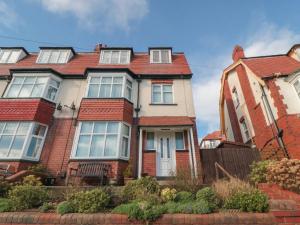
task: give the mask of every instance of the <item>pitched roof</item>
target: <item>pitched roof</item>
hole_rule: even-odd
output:
[[[300,69],[300,62],[299,62],[292,58],[286,55],[276,55],[274,56],[267,56],[248,58],[242,58],[242,61],[258,76],[262,78],[272,77],[273,76],[277,74],[282,75],[287,75],[292,73],[299,69]]]
[[[100,52],[90,52],[88,53],[77,53],[68,63],[64,64],[37,64],[36,61],[38,54],[36,53],[32,53],[23,59],[18,62],[14,64],[0,64],[0,75],[10,75],[10,69],[36,69],[49,68],[54,70],[61,74],[68,75],[83,75],[87,68],[95,68],[99,69],[104,68],[108,69],[123,68],[127,68],[135,74],[148,75],[191,75],[192,73],[185,57],[184,53],[177,53],[172,55],[172,64],[151,64],[148,53],[135,53],[132,57],[131,63],[127,65],[123,65],[101,64],[99,62]]]
[[[221,131],[217,130],[219,131],[215,131],[211,133],[206,135],[202,140],[221,140],[225,138],[221,133]]]
[[[183,116],[155,116],[153,117],[140,117],[139,120],[139,125],[142,126],[171,126],[188,125],[193,125],[193,122],[191,118]]]

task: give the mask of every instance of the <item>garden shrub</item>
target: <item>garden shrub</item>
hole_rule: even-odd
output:
[[[259,162],[254,161],[250,166],[251,171],[249,177],[250,182],[256,185],[259,183],[265,183],[267,182],[266,178],[268,169],[268,166],[274,161],[268,160],[264,160],[266,161],[257,161]]]
[[[110,199],[109,195],[99,188],[98,188],[88,191],[82,191],[78,192],[71,196],[70,200],[75,207],[76,211],[76,212],[83,213],[93,213],[101,211],[107,207],[110,201]]]
[[[39,207],[39,211],[42,212],[47,212],[51,210],[55,210],[56,208],[56,204],[54,203],[49,202],[45,202]]]
[[[167,202],[164,206],[166,210],[166,212],[172,214],[177,213],[196,214],[205,214],[210,213],[213,211],[210,205],[207,201],[203,200],[198,200],[200,201],[181,202]]]
[[[300,193],[300,160],[296,159],[283,159],[281,160],[271,164],[268,168],[267,176],[266,178],[268,183],[274,183],[285,189],[293,191]]]
[[[42,187],[40,182],[39,179],[35,178],[36,177],[30,175],[24,178],[23,184],[14,186],[9,192],[8,196],[10,200],[11,200],[13,204],[12,206],[13,210],[20,210],[33,208],[38,207],[44,203],[48,198],[49,197],[47,191],[44,187]]]
[[[1,178],[0,181],[0,197],[6,197],[8,193],[8,191],[11,189],[12,185],[3,178]]]
[[[210,213],[216,208],[212,208],[211,204],[207,201],[203,200],[199,200],[195,202],[194,202],[192,206],[193,213],[196,214],[205,214]]]
[[[153,194],[158,196],[160,191],[160,187],[158,183],[153,177],[147,176],[148,177],[143,177],[137,180],[131,181],[126,184],[123,190],[123,198],[125,202],[128,201],[138,199],[146,199],[148,195],[149,195]]]
[[[180,191],[182,192],[178,192],[176,195],[175,200],[177,202],[186,202],[194,200],[194,195],[190,192],[184,191]]]
[[[264,212],[268,211],[269,206],[268,202],[268,198],[265,194],[258,190],[252,190],[254,191],[246,192],[238,192],[234,194],[229,198],[225,201],[224,208],[227,209],[237,209],[246,212]]]
[[[0,198],[0,212],[8,212],[12,210],[12,203],[10,199],[4,198]]]
[[[176,189],[172,188],[173,189],[169,188],[164,188],[161,192],[161,197],[164,202],[173,201],[176,197],[176,191],[177,193]]]
[[[132,202],[130,203],[122,204],[116,207],[112,210],[112,213],[123,214],[124,214],[128,215],[131,210],[135,207],[137,206],[137,202]]]
[[[219,180],[215,181],[212,185],[212,187],[214,191],[220,200],[223,202],[235,193],[242,191],[246,191],[244,192],[250,191],[254,189],[250,184],[241,180],[237,178],[232,178],[229,180]]]
[[[220,202],[216,194],[212,188],[210,187],[206,187],[201,189],[196,193],[196,197],[197,201],[201,201],[203,200],[207,202],[208,202],[209,206],[210,206],[211,210],[215,210],[218,206]]]
[[[64,202],[59,203],[56,209],[57,213],[61,215],[67,214],[68,213],[72,213],[76,212],[75,209],[74,204],[73,206],[72,202],[66,201],[62,201]]]
[[[33,172],[42,173],[48,173],[48,171],[46,167],[44,165],[40,164],[38,164],[30,166],[26,169]]]

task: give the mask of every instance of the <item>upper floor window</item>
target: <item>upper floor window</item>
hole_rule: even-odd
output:
[[[152,103],[155,104],[172,104],[173,102],[173,85],[171,84],[153,84],[152,87]]]
[[[150,63],[171,63],[171,49],[151,49],[150,52]]]
[[[107,64],[129,64],[130,62],[130,57],[131,51],[129,50],[101,50],[100,61],[100,63]]]
[[[236,109],[240,104],[240,102],[239,97],[237,91],[237,89],[235,88],[233,88],[232,92],[233,94],[234,102]]]
[[[128,99],[129,100],[131,100],[132,96],[132,82],[124,76],[91,76],[89,80],[88,90],[87,95],[88,98],[117,98],[124,97]]]
[[[73,52],[69,49],[44,49],[40,51],[37,61],[37,63],[44,64],[63,64],[67,63],[72,56]]]
[[[250,139],[250,135],[247,124],[245,119],[242,119],[241,123],[242,129],[242,131],[244,135],[243,135],[245,139],[245,143],[246,142]]]
[[[38,160],[41,152],[44,140],[46,135],[47,127],[38,123],[30,122],[0,122],[0,158],[25,159]]]
[[[51,101],[55,101],[57,96],[57,94],[60,84],[60,80],[47,76],[14,76],[6,93],[4,96],[10,98],[22,98],[37,97],[41,97]]]
[[[300,82],[298,79],[296,82],[295,81],[293,85],[295,89],[297,94],[299,97],[300,99]]]
[[[129,158],[130,127],[124,123],[118,122],[108,122],[100,121],[98,122],[81,122],[78,129],[78,138],[75,142],[73,154],[74,158]]]
[[[22,50],[18,49],[2,49],[0,53],[0,63],[16,63],[20,58],[20,57]]]

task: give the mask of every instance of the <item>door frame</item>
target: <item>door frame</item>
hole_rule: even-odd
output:
[[[164,137],[169,136],[170,140],[170,146],[172,146],[172,148],[170,150],[171,156],[170,160],[171,160],[172,171],[176,176],[176,155],[175,138],[175,134],[174,132],[166,131],[158,131],[160,132],[155,132],[155,136],[156,154],[156,176],[159,177],[171,177],[171,175],[167,176],[162,176],[164,175],[159,174],[160,168],[160,145],[159,147],[160,142],[161,141],[159,141],[162,136]]]

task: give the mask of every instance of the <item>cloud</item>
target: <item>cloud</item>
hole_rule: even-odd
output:
[[[11,29],[15,28],[16,25],[18,25],[18,16],[17,14],[12,7],[8,5],[5,1],[1,0],[0,1],[0,29],[6,28]]]
[[[58,14],[64,14],[69,13],[73,15],[78,19],[79,25],[86,28],[95,29],[104,29],[109,30],[117,28],[121,29],[125,31],[129,31],[133,22],[137,22],[141,20],[149,11],[148,6],[148,0],[75,0],[35,0],[35,2],[39,2],[44,8],[50,12]]]
[[[230,65],[232,63],[231,54],[232,49],[227,48],[221,50],[219,55],[214,55],[210,57],[203,58],[198,55],[191,56],[190,60],[193,73],[195,74],[193,84],[193,90],[197,121],[202,127],[206,127],[206,132],[201,131],[198,133],[207,133],[219,129],[219,103],[220,81],[223,69]],[[271,23],[263,22],[261,26],[254,32],[251,32],[251,35],[247,35],[242,42],[246,56],[254,56],[286,53],[294,43],[300,43],[300,34],[293,31],[293,30],[283,27],[279,27]]]

